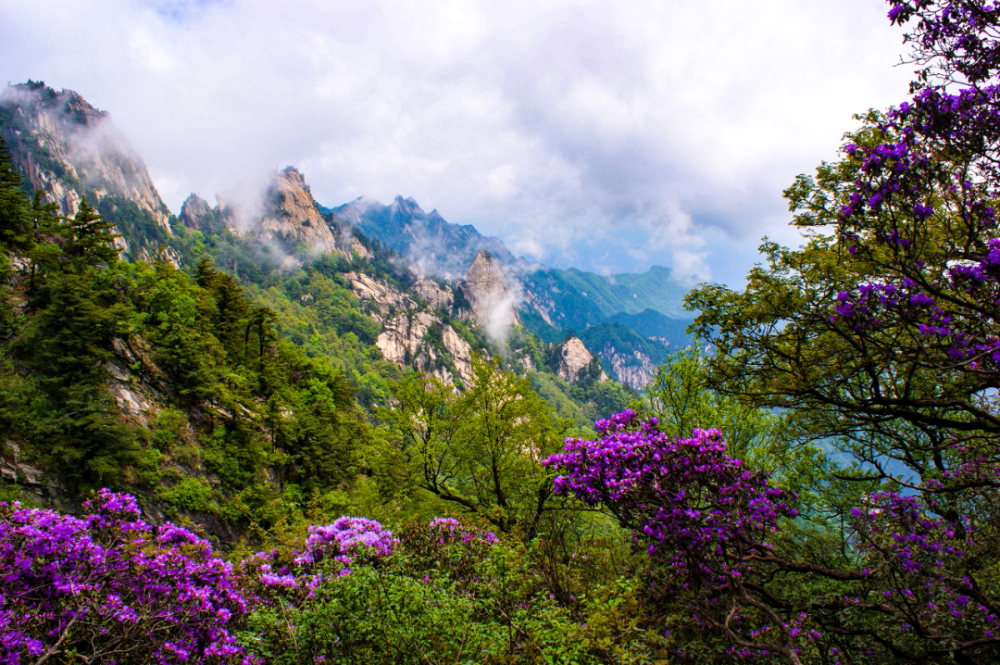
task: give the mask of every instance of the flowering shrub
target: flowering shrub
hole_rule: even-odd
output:
[[[353,562],[374,562],[393,553],[398,541],[375,520],[345,516],[326,526],[309,526],[304,550],[280,552],[276,550],[258,553],[241,563],[240,573],[259,601],[265,604],[292,602],[296,603],[315,596],[315,590],[328,578],[350,575]]]
[[[295,562],[300,565],[312,565],[323,559],[332,557],[347,567],[355,557],[362,556],[379,558],[390,554],[397,542],[389,531],[383,529],[377,521],[363,518],[349,517],[341,517],[332,524],[325,526],[310,526],[305,551],[295,558]]]
[[[492,549],[499,541],[495,534],[452,518],[435,518],[428,524],[407,524],[400,536],[415,572],[420,572],[424,577],[437,576],[454,581],[462,588],[482,582],[483,565],[493,554]]]
[[[526,591],[531,576],[519,545],[505,546],[494,534],[451,518],[438,518],[429,523],[406,525],[397,540],[376,522],[344,517],[333,525],[310,529],[306,552],[286,556],[275,553],[257,556],[249,568],[275,577],[259,587],[262,603],[247,620],[246,647],[272,664],[301,664],[323,662],[365,665],[426,662],[591,662],[578,657],[590,647],[570,639],[572,622],[539,590],[536,582]],[[547,643],[537,638],[536,629],[551,638]],[[522,652],[531,655],[522,661],[512,654]],[[532,660],[545,653],[546,661]]]
[[[818,631],[816,660],[883,663],[998,662],[1000,647],[994,624],[1000,602],[999,543],[1000,419],[996,390],[1000,383],[1000,236],[997,216],[1000,182],[1000,5],[980,0],[889,0],[889,20],[905,28],[913,62],[921,67],[908,99],[894,108],[860,117],[861,128],[849,134],[841,160],[818,167],[815,177],[802,176],[785,192],[807,241],[797,250],[764,243],[767,265],[754,269],[742,294],[712,286],[700,288],[687,301],[702,312],[696,326],[717,351],[708,362],[712,387],[759,407],[782,409],[789,437],[803,441],[825,440],[852,460],[826,479],[806,517],[789,524],[788,539],[774,538],[775,552],[754,561],[755,573],[772,575],[764,593],[746,592],[804,634]]]
[[[229,629],[248,609],[247,599],[236,586],[231,566],[214,556],[208,543],[186,530],[169,523],[156,528],[143,521],[133,497],[104,490],[85,504],[86,514],[80,518],[0,502],[0,645],[0,662],[10,664],[73,655],[84,660],[122,663],[247,662]]]
[[[659,565],[659,574],[652,576],[648,596],[655,602],[675,603],[681,593],[688,603],[688,615],[698,626],[723,630],[741,647],[731,653],[751,656],[771,652],[797,653],[796,638],[801,632],[799,620],[785,621],[748,594],[748,585],[759,585],[759,575],[770,567],[759,562],[773,558],[774,550],[768,540],[777,530],[780,518],[797,515],[789,503],[796,497],[769,485],[766,473],[748,471],[740,460],[728,457],[719,430],[695,430],[691,438],[672,438],[657,430],[655,418],[641,423],[635,413],[629,410],[596,423],[599,440],[567,439],[564,452],[550,457],[542,463],[563,473],[554,480],[556,494],[571,494],[588,504],[605,506],[623,525],[634,530],[633,537]]]
[[[595,424],[601,438],[595,441],[567,439],[565,452],[551,456],[543,463],[564,473],[555,479],[556,494],[572,494],[590,505],[603,504],[626,526],[635,529],[637,538],[647,543],[648,552],[676,571],[677,584],[725,587],[745,571],[749,557],[771,553],[766,538],[775,531],[779,517],[796,515],[787,502],[792,498],[780,489],[769,487],[766,474],[747,470],[740,460],[725,456],[725,445],[719,430],[695,430],[692,438],[671,438],[656,430],[656,418],[641,423],[630,409]]]

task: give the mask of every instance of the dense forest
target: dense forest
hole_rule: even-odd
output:
[[[371,257],[320,256],[290,271],[262,247],[231,235],[178,229],[154,261],[122,261],[112,231],[126,205],[96,211],[84,202],[72,219],[33,195],[0,149],[1,326],[0,419],[7,454],[46,475],[63,511],[32,505],[23,476],[5,477],[0,514],[0,663],[653,663],[986,664],[1000,660],[1000,465],[997,391],[1000,386],[1000,237],[996,237],[1000,149],[1000,7],[977,0],[891,0],[889,19],[906,27],[918,71],[909,102],[858,116],[837,160],[799,178],[784,192],[804,241],[796,250],[767,241],[743,291],[705,284],[687,294],[700,347],[668,355],[641,397],[600,379],[596,364],[571,386],[555,377],[552,347],[520,327],[500,350],[453,310],[441,313],[475,351],[468,376],[454,385],[383,360],[371,342],[377,333],[343,276],[362,265],[401,287],[411,278],[385,248],[370,242]],[[155,402],[155,408],[123,411],[121,397]]]

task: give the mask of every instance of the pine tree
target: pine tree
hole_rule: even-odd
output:
[[[118,260],[118,251],[113,242],[120,236],[113,233],[114,224],[104,219],[87,202],[85,197],[81,202],[77,213],[73,219],[67,223],[63,230],[65,239],[64,252],[72,264],[78,266],[82,265],[93,266],[101,264],[112,265]]]
[[[23,179],[11,162],[11,156],[6,144],[0,136],[0,243],[7,249],[22,249],[28,245],[30,239],[27,216],[27,202],[22,189]]]

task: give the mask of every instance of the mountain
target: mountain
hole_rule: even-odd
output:
[[[323,209],[351,224],[367,236],[404,255],[424,272],[449,278],[464,273],[479,251],[486,250],[501,264],[510,278],[523,286],[522,308],[532,308],[547,324],[559,329],[584,327],[601,321],[617,313],[639,313],[647,309],[653,309],[673,318],[685,318],[682,299],[688,288],[675,278],[669,268],[655,266],[645,273],[604,276],[575,269],[563,270],[548,267],[514,256],[498,238],[483,236],[471,225],[459,225],[448,222],[435,210],[426,214],[414,199],[397,196],[390,206],[362,197],[336,208]]]
[[[468,302],[475,321],[481,326],[495,339],[502,337],[510,326],[521,323],[516,309],[517,293],[505,274],[498,260],[486,250],[479,250],[464,277],[459,283],[459,289]]]
[[[423,272],[437,274],[449,279],[464,274],[480,250],[485,250],[504,264],[512,264],[515,259],[498,238],[482,236],[472,225],[459,226],[445,221],[437,211],[424,212],[414,199],[397,196],[390,206],[362,197],[338,207],[324,210],[351,224],[366,236],[405,256]]]
[[[604,276],[574,269],[558,270],[515,257],[498,238],[483,236],[473,226],[448,223],[435,209],[427,213],[411,198],[397,197],[389,206],[362,197],[333,209],[317,204],[303,174],[292,166],[277,171],[255,201],[216,193],[214,206],[197,194],[189,196],[175,219],[161,199],[142,160],[105,112],[95,108],[74,91],[54,91],[38,81],[8,87],[0,96],[0,133],[10,147],[15,165],[26,176],[28,188],[45,192],[64,215],[73,215],[84,196],[115,228],[123,257],[133,260],[161,257],[173,264],[199,262],[202,248],[187,235],[195,232],[218,243],[225,234],[257,244],[258,250],[248,251],[248,245],[220,245],[218,259],[236,274],[250,272],[256,280],[271,263],[285,270],[303,266],[321,255],[332,255],[359,274],[395,282],[401,293],[484,330],[490,340],[503,341],[512,325],[521,324],[548,344],[562,343],[567,334],[614,320],[642,334],[678,346],[683,338],[669,326],[683,326],[682,298],[686,288],[667,268],[655,267],[644,273]],[[409,318],[406,327],[389,312],[377,318],[388,334],[383,350],[395,361],[429,367],[414,344],[422,329],[447,333],[436,324],[415,328]],[[605,359],[630,354],[629,348],[592,349],[588,351]],[[450,376],[461,376],[462,358],[447,363]],[[652,324],[647,311],[676,322]],[[636,381],[609,368],[616,379],[641,387]],[[404,307],[411,319],[418,311]]]
[[[660,342],[671,349],[680,349],[694,344],[694,338],[686,332],[686,328],[693,322],[689,317],[680,319],[667,317],[662,313],[653,309],[647,309],[638,314],[619,313],[609,317],[607,321],[622,324],[644,337],[651,340]]]
[[[654,377],[658,366],[665,363],[670,352],[667,346],[660,342],[648,339],[621,323],[605,321],[579,332],[579,337],[587,347],[600,357],[605,368],[620,382],[636,390],[642,390]]]
[[[370,256],[371,252],[351,234],[348,228],[331,222],[318,206],[304,177],[296,168],[289,166],[275,173],[257,200],[247,208],[230,202],[225,194],[216,194],[217,205],[213,208],[197,194],[193,193],[184,201],[178,221],[187,228],[209,234],[227,231],[237,236],[244,236],[288,254],[301,250],[307,254],[334,253],[350,259],[353,251],[362,256]],[[289,258],[294,263],[302,264],[298,259]]]
[[[64,215],[74,215],[83,197],[107,219],[116,224],[119,248],[130,258],[148,258],[156,254],[171,234],[169,210],[160,197],[141,157],[136,153],[127,139],[114,125],[107,112],[98,110],[72,90],[56,91],[39,82],[31,82],[8,86],[0,95],[0,133],[10,148],[14,164],[23,175],[31,189],[42,190]]]
[[[684,318],[683,298],[688,288],[675,279],[670,269],[654,265],[645,273],[604,276],[575,269],[562,270],[543,267],[520,277],[525,293],[525,303],[536,311],[547,324],[560,329],[581,328],[598,323],[617,314],[636,314],[649,309],[677,318]]]
[[[460,274],[485,251],[506,276],[505,292],[516,298],[519,320],[546,343],[560,343],[571,331],[580,331],[607,321],[623,325],[654,346],[653,356],[660,357],[659,348],[682,348],[692,342],[683,330],[693,319],[683,307],[683,297],[689,287],[676,278],[670,269],[655,265],[643,274],[627,273],[604,276],[571,268],[567,270],[552,268],[514,256],[499,239],[482,235],[472,226],[449,223],[436,211],[425,213],[414,199],[398,196],[389,206],[362,197],[336,208],[322,209],[401,254],[418,266],[421,273],[438,275],[448,279]],[[613,335],[601,342],[605,352],[592,349],[608,362],[615,356],[618,367],[630,366],[622,358],[634,358],[635,339],[625,343],[622,335]],[[648,372],[627,371],[620,375],[611,368],[617,379],[640,389]]]

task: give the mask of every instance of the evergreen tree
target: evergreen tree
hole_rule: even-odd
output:
[[[10,153],[4,140],[0,136],[0,241],[7,250],[22,249],[28,245],[30,239],[26,212],[27,202],[22,189],[23,179],[12,163]]]

